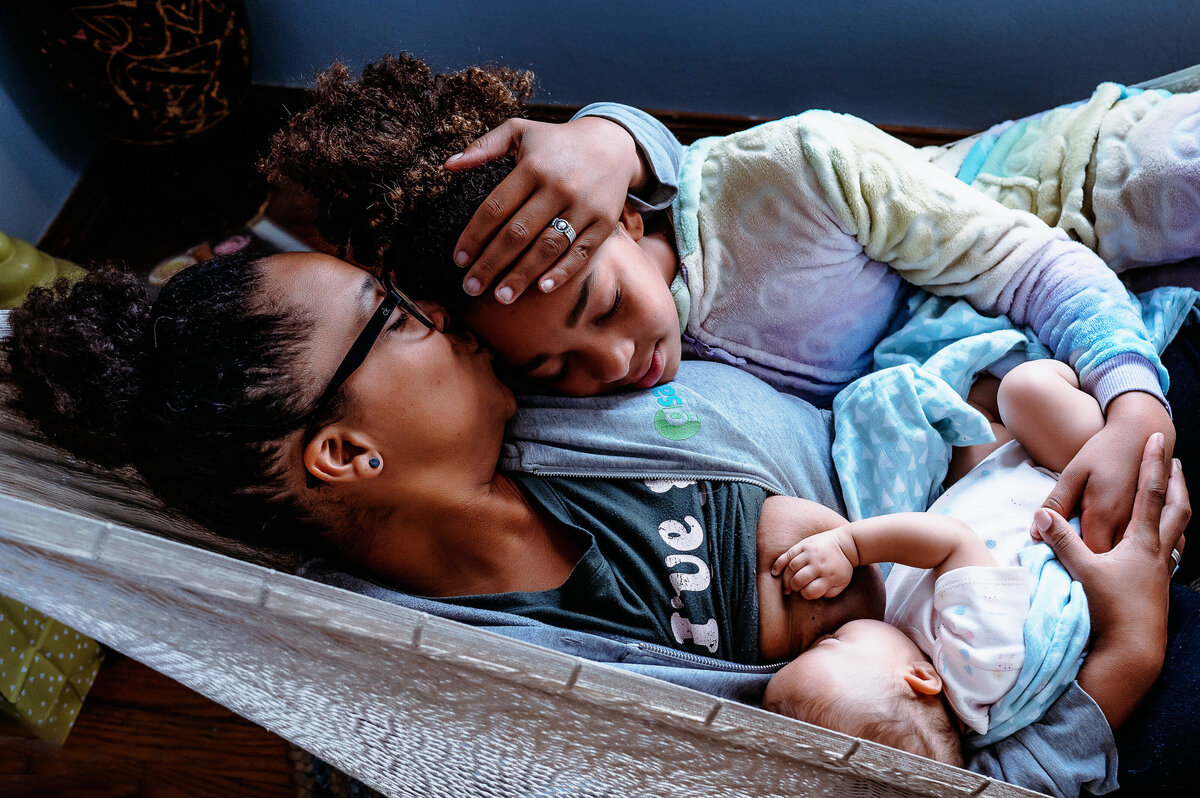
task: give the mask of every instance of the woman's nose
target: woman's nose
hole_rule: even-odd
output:
[[[435,325],[439,332],[444,332],[449,328],[450,322],[449,313],[439,304],[431,301],[423,300],[417,300],[415,303]]]

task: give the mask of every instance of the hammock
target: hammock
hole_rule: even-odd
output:
[[[0,408],[0,592],[40,610],[276,733],[385,794],[398,796],[535,795],[665,796],[670,795],[1015,796],[1035,793],[922,758],[606,665],[594,663],[295,576],[296,559],[284,553],[254,550],[222,537],[165,509],[132,472],[98,469],[43,442],[24,420]]]

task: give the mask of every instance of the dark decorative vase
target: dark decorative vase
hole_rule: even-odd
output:
[[[93,0],[89,2],[38,1],[25,8],[42,35],[42,53],[57,80],[107,136],[126,142],[159,144],[180,140],[210,128],[234,112],[250,83],[250,43],[246,11],[243,0]]]

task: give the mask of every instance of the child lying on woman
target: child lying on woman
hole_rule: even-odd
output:
[[[969,739],[978,744],[993,742],[1038,718],[1076,676],[1090,631],[1083,591],[1030,533],[1029,521],[1056,478],[1044,468],[1060,469],[1104,422],[1097,403],[1078,389],[1073,371],[1055,360],[1026,361],[1008,373],[995,392],[979,383],[972,395],[1003,423],[995,425],[998,440],[1010,439],[967,473],[924,513],[904,513],[864,519],[805,538],[779,557],[772,569],[790,589],[809,599],[838,596],[857,565],[896,562],[886,582],[887,601],[884,620],[855,619],[823,638],[778,673],[768,685],[763,706],[790,716],[950,763],[961,764],[960,726],[976,733]]]
[[[483,132],[518,114],[529,91],[529,76],[492,68],[437,76],[412,56],[381,59],[353,80],[339,64],[319,77],[316,102],[277,136],[265,165],[272,179],[292,181],[315,196],[319,227],[329,240],[350,246],[357,261],[393,271],[412,293],[437,299],[459,315],[514,373],[556,393],[586,395],[650,387],[671,379],[684,354],[736,364],[779,388],[826,407],[840,389],[872,368],[872,350],[881,337],[905,322],[913,285],[967,300],[982,313],[1007,315],[1017,327],[1029,326],[1057,357],[1073,366],[1109,421],[1072,466],[1074,495],[1057,497],[1064,506],[1075,505],[1083,488],[1113,504],[1089,515],[1109,516],[1113,533],[1129,515],[1141,443],[1154,431],[1165,432],[1169,450],[1175,434],[1162,397],[1165,374],[1145,326],[1116,277],[1094,253],[1031,215],[1006,208],[932,165],[912,148],[853,117],[816,110],[688,147],[683,158],[672,220],[644,221],[632,206],[583,269],[549,293],[528,292],[511,304],[463,296],[452,254],[461,231],[512,166],[509,160],[454,174],[442,164]],[[574,239],[570,220],[558,220],[564,242]]]

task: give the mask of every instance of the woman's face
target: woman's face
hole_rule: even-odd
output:
[[[368,433],[384,454],[427,461],[469,459],[472,451],[485,447],[493,469],[505,423],[516,410],[512,392],[495,376],[490,355],[469,333],[445,335],[396,310],[359,367],[344,384],[350,401],[346,419]],[[264,285],[286,307],[294,307],[312,321],[308,366],[314,383],[324,388],[384,297],[383,287],[371,274],[330,256],[313,253],[290,253],[271,257]],[[438,306],[421,302],[421,308],[442,327],[446,316]]]

